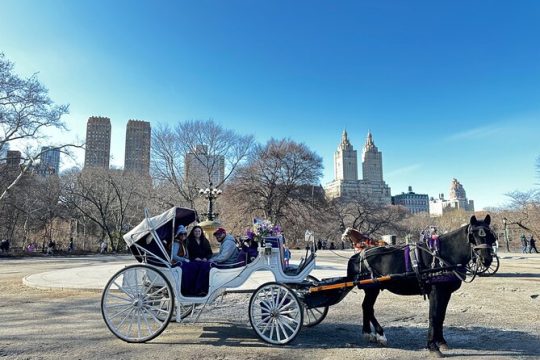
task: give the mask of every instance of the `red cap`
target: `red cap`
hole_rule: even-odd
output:
[[[225,234],[226,234],[226,230],[223,228],[221,227],[217,229],[216,230],[213,234],[215,236],[222,233]]]

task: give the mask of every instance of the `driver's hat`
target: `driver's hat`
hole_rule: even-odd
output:
[[[220,227],[212,234],[215,236],[217,236],[221,234],[226,234],[226,230],[224,228]]]

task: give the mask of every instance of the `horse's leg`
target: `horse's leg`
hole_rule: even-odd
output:
[[[447,348],[446,342],[443,337],[442,330],[444,320],[447,306],[450,298],[451,291],[438,286],[432,286],[429,295],[429,324],[427,348],[434,357],[444,357],[440,350],[439,343],[444,347],[442,348]]]
[[[377,342],[385,347],[387,344],[387,340],[384,334],[383,328],[379,324],[374,315],[374,305],[379,294],[380,290],[375,288],[373,289],[365,289],[365,295],[364,300],[362,304],[363,314],[363,334],[364,338],[370,340],[368,341]],[[372,324],[376,333],[372,333],[371,326]]]
[[[443,327],[448,304],[450,300],[452,294],[456,289],[451,288],[447,285],[448,286],[442,286],[437,289],[438,297],[439,298],[438,305],[439,305],[438,309],[440,322],[439,326],[435,328],[435,340],[440,350],[448,350],[449,348],[447,343],[443,335]]]

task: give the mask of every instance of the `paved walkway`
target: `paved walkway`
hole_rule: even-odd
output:
[[[135,260],[121,262],[115,262],[111,264],[92,264],[82,267],[57,270],[29,275],[23,278],[23,284],[30,287],[45,289],[80,289],[102,291],[109,279],[119,270],[128,265],[136,264]],[[324,261],[317,258],[317,268],[311,274],[319,279],[346,276],[346,263],[337,263],[329,261]],[[241,287],[233,289],[237,291],[243,291],[254,290],[263,283],[274,280],[270,272],[255,272]]]

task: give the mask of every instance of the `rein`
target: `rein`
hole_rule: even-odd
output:
[[[471,274],[470,279],[467,279],[467,273],[461,273],[455,269],[463,268],[467,269],[467,264],[450,264],[439,255],[437,247],[430,248],[428,244],[423,241],[420,241],[415,244],[416,248],[429,254],[432,258],[431,269],[436,270],[435,264],[438,260],[439,265],[443,267],[450,268],[455,277],[461,281],[466,283],[470,283],[475,279],[478,274],[478,266],[474,267],[474,269],[469,269]],[[486,232],[482,226],[474,227],[471,225],[467,225],[467,237],[470,248],[470,260],[479,259],[484,258],[480,255],[479,250],[486,249],[492,249],[492,246],[488,244],[477,244],[473,232],[474,229],[478,228],[479,235],[483,237],[486,236]]]
[[[350,259],[350,256],[344,256],[337,253],[333,250],[327,250],[329,251],[335,255],[342,258],[349,259]]]

